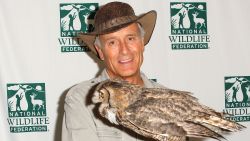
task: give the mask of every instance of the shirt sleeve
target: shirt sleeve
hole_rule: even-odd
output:
[[[95,125],[92,120],[87,109],[85,104],[84,99],[76,89],[73,90],[70,90],[66,97],[64,106],[64,110],[65,110],[63,119],[62,128],[62,141],[82,141],[88,139],[86,140],[95,141],[99,141],[99,140],[94,127]]]

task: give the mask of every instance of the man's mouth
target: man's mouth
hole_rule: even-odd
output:
[[[126,64],[124,63],[128,63],[132,61],[132,58],[128,58],[130,59],[119,60],[119,63]]]

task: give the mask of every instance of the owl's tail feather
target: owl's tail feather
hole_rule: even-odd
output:
[[[182,123],[181,123],[180,127],[181,125],[187,133],[187,136],[192,137],[198,137],[203,138],[208,137],[213,138],[218,140],[225,139],[223,136],[216,132],[215,132],[207,127],[198,123],[195,123],[191,121],[186,121]]]
[[[223,130],[230,132],[234,132],[239,131],[246,127],[238,123],[222,118],[214,116],[209,115],[205,115],[205,116],[200,117],[195,120],[196,121],[217,127],[222,129]]]

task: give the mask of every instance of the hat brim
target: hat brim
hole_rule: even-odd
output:
[[[105,34],[114,32],[127,26],[130,24],[137,22],[141,24],[141,25],[145,31],[144,40],[144,45],[148,44],[149,41],[152,35],[156,22],[157,15],[156,11],[153,10],[139,16],[133,20],[128,22],[128,23],[116,26],[117,27],[112,27],[113,30],[109,30],[108,32],[102,33],[91,32],[89,33],[80,33],[78,37],[82,39],[82,40],[89,48],[92,52],[98,56],[97,52],[94,46],[94,42],[97,35]]]

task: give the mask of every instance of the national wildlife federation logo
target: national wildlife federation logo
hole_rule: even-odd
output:
[[[10,132],[14,133],[25,132],[41,132],[48,131],[47,125],[49,124],[49,119],[47,116],[46,110],[45,85],[44,83],[16,83],[14,84],[7,84],[7,94],[8,112],[9,118],[7,119],[10,126]]]
[[[210,42],[210,36],[206,34],[208,33],[207,28],[208,28],[207,21],[207,7],[205,2],[172,2],[170,3],[171,23],[171,36],[169,36],[169,38],[172,44],[171,46],[173,50],[182,49],[208,49],[208,42]]]
[[[84,33],[89,32],[93,30],[93,22],[96,11],[98,8],[98,3],[68,3],[64,4],[60,4],[60,33],[61,37],[58,39],[61,46],[61,52],[86,52],[91,50],[85,45],[81,39],[77,37],[79,33],[84,32]]]
[[[250,121],[250,80],[250,76],[231,76],[229,77],[225,77],[225,107],[224,112],[228,114],[228,119],[239,122],[244,121]]]

